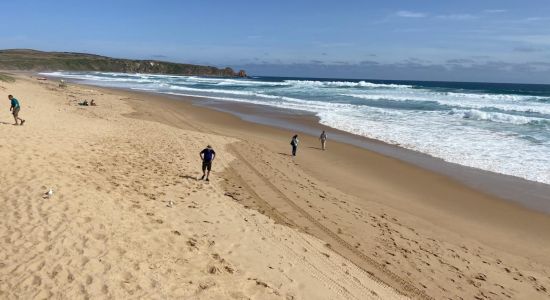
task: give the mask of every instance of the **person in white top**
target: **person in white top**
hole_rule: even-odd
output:
[[[327,149],[326,148],[327,135],[325,131],[323,130],[319,138],[319,139],[321,142],[322,151],[323,150]]]

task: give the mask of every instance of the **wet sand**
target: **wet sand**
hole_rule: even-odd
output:
[[[550,185],[526,180],[522,178],[515,177],[482,170],[447,162],[419,152],[406,149],[379,141],[351,134],[319,124],[319,118],[310,113],[280,109],[272,107],[212,100],[206,101],[202,98],[185,99],[196,105],[230,113],[237,116],[243,120],[263,125],[272,126],[292,132],[304,133],[310,136],[316,136],[323,130],[330,132],[331,140],[357,146],[390,157],[403,161],[448,177],[462,183],[468,187],[521,205],[536,211],[550,214]]]

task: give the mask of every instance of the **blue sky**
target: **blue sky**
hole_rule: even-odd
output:
[[[30,48],[44,50],[87,52],[125,58],[155,59],[243,68],[255,75],[365,78],[550,83],[550,1],[322,1],[162,1],[10,1],[0,0],[4,17],[0,21],[0,48]]]

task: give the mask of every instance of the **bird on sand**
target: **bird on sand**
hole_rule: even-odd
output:
[[[52,188],[48,188],[50,189],[44,194],[44,198],[50,198],[52,197],[54,192]]]

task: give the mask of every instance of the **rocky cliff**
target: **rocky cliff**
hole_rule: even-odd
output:
[[[67,52],[47,52],[24,49],[11,49],[9,50],[0,50],[0,69],[9,70],[40,71],[93,71],[135,73],[166,74],[229,77],[246,77],[246,73],[243,69],[237,73],[232,68],[224,68],[222,69],[210,66],[174,63],[154,60],[138,60],[120,59],[90,54]]]

